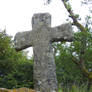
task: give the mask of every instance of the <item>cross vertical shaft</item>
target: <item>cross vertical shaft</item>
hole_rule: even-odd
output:
[[[57,88],[57,83],[56,72],[56,68],[54,59],[53,55],[53,51],[50,40],[51,40],[50,28],[51,26],[50,27],[51,23],[51,16],[48,14],[38,14],[34,15],[34,16],[32,20],[33,26],[33,33],[32,33],[34,38],[33,39],[33,45],[34,61],[34,78],[35,86],[34,86],[37,91],[44,92],[50,92],[54,91],[56,92]]]

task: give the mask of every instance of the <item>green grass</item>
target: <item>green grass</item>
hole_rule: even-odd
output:
[[[60,88],[58,91],[59,92],[63,92]]]
[[[74,85],[70,88],[59,88],[59,91],[58,92],[92,92],[92,86],[89,91],[87,90],[87,86],[85,85],[83,85],[79,87],[75,85]]]

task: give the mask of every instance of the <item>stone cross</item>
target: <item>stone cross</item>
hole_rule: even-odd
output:
[[[36,91],[37,92],[57,92],[58,87],[57,86],[56,69],[55,62],[54,58],[53,53],[52,43],[55,42],[62,41],[60,42],[65,41],[72,41],[73,39],[73,35],[72,28],[71,24],[68,23],[60,25],[60,26],[55,27],[51,28],[51,15],[47,13],[40,13],[38,14],[34,14],[33,18],[32,19],[32,29],[33,27],[32,31],[20,32],[16,34],[15,39],[15,46],[16,50],[20,51],[21,50],[22,50],[31,46],[33,46],[34,60],[34,83],[35,83],[34,87]]]

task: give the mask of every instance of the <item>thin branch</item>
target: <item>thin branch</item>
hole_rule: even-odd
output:
[[[79,61],[75,58],[72,58],[72,61],[76,64],[79,69],[80,67],[80,69],[83,73],[84,75],[88,77],[90,73],[86,68],[84,64],[84,63],[83,61],[80,65],[80,61],[78,62]]]
[[[79,62],[77,62],[78,60],[72,56],[72,61],[77,65],[79,65]]]
[[[73,21],[73,24],[77,26],[81,31],[86,31],[85,27],[81,24],[79,23],[75,15],[71,9],[68,9],[68,7],[66,3],[66,0],[62,0],[63,3],[69,14]]]

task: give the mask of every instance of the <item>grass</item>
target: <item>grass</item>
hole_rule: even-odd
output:
[[[88,90],[90,91],[87,90],[87,86],[85,85],[83,85],[79,87],[75,85],[74,85],[70,88],[59,88],[59,91],[58,92],[92,92],[92,87]]]

